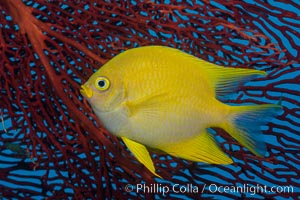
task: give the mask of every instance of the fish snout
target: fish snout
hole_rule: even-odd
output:
[[[87,98],[91,98],[93,96],[93,92],[91,88],[90,88],[85,85],[81,85],[80,93],[85,97]]]

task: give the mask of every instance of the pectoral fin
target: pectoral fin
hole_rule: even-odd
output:
[[[162,150],[171,155],[188,160],[213,164],[230,164],[233,162],[232,159],[227,156],[219,147],[216,143],[213,137],[206,131],[193,138],[189,139],[185,141],[160,148]]]
[[[133,154],[137,159],[140,162],[150,171],[156,176],[160,178],[163,178],[157,174],[156,174],[154,165],[150,155],[146,147],[143,145],[127,138],[126,137],[122,137],[122,139],[125,144],[128,148]]]
[[[166,93],[162,93],[146,96],[140,99],[128,101],[126,102],[126,106],[128,110],[128,116],[132,116],[138,113],[142,113],[146,116],[150,117],[154,117],[157,116],[158,113],[166,110],[166,103],[168,103],[168,101]]]

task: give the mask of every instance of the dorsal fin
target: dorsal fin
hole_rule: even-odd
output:
[[[214,87],[216,96],[222,96],[236,91],[241,84],[248,81],[260,76],[268,74],[266,72],[252,69],[235,68],[229,67],[222,67],[208,62],[200,59],[198,59],[199,64],[206,73],[208,77],[208,81],[211,82],[212,86]]]
[[[241,84],[262,75],[266,75],[266,72],[252,69],[236,68],[219,66],[215,64],[209,62],[196,57],[190,54],[180,51],[180,50],[167,47],[154,47],[160,49],[167,49],[178,57],[183,56],[185,57],[188,66],[190,64],[197,66],[201,68],[200,73],[205,74],[207,81],[211,83],[212,86],[215,91],[216,96],[222,96],[231,93],[235,92]]]

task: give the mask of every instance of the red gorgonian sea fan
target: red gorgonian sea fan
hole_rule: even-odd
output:
[[[206,187],[202,192],[168,193],[135,190],[136,184],[158,184],[170,187],[175,184],[200,186],[220,183],[230,186],[249,184],[289,185],[294,187],[294,192],[260,192],[257,197],[288,197],[292,195],[299,195],[300,136],[300,105],[299,101],[300,91],[291,87],[300,83],[299,62],[299,3],[291,0],[288,5],[280,1],[275,3],[238,1],[224,2],[220,0],[192,2],[171,1],[167,4],[160,1],[147,1],[143,3],[134,1],[43,1],[0,0],[0,7],[0,96],[0,112],[2,121],[0,149],[0,197],[30,199],[46,198],[53,199],[77,199],[170,198],[190,197],[195,198],[246,198],[250,193],[213,193]],[[224,151],[234,159],[235,164],[230,166],[207,166],[182,160],[160,153],[152,153],[153,159],[159,172],[166,180],[155,179],[126,149],[118,139],[106,132],[89,107],[79,93],[79,87],[93,72],[118,53],[129,48],[154,44],[170,46],[183,50],[203,59],[225,66],[235,66],[265,70],[270,74],[266,77],[259,79],[242,87],[238,93],[224,101],[231,104],[253,103],[281,103],[284,107],[284,113],[266,127],[264,133],[266,137],[269,154],[266,158],[256,158],[221,130],[217,129],[215,135]],[[132,192],[125,189],[130,183]]]

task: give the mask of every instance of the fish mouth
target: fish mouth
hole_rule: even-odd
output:
[[[81,85],[80,93],[85,97],[87,98],[91,98],[93,96],[93,92],[92,89],[91,89],[88,87],[84,85]]]

